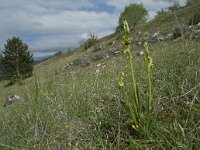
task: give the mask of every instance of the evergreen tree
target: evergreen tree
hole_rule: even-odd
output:
[[[3,78],[3,77],[2,68],[3,70],[2,63],[2,58],[3,58],[1,54],[0,56],[0,82]]]
[[[31,76],[32,75],[33,67],[33,56],[28,49],[28,45],[22,42],[22,40],[18,37],[13,36],[12,39],[8,39],[6,44],[4,45],[5,49],[3,52],[2,64],[3,68],[3,74],[4,78],[8,80],[12,83],[14,83],[18,80],[21,80]]]

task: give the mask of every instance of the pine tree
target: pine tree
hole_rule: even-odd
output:
[[[3,75],[2,71],[3,67],[1,61],[2,63],[2,55],[0,53],[0,81],[3,80]]]
[[[32,75],[33,67],[33,56],[28,49],[28,45],[22,42],[22,40],[18,37],[13,36],[12,39],[8,39],[6,44],[4,45],[5,49],[3,52],[2,64],[3,68],[3,72],[4,78],[10,81],[10,83],[14,83],[18,80],[21,80],[31,76]]]

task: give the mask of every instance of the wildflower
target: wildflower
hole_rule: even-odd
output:
[[[138,127],[137,123],[136,125],[132,124],[132,128],[135,129],[139,128]]]
[[[65,125],[65,129],[66,127],[67,129],[71,127],[70,126],[67,122]]]

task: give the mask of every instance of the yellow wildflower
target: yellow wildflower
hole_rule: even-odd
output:
[[[70,126],[67,122],[65,125],[65,129],[66,127],[67,129],[71,127]]]
[[[132,124],[132,128],[135,129],[139,128],[138,127],[137,123],[136,125]]]

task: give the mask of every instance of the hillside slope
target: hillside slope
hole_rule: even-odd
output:
[[[4,104],[4,100],[7,96],[16,95],[20,96],[20,100],[4,107],[1,106],[0,113],[0,149],[99,149],[198,149],[200,146],[200,125],[199,123],[200,115],[200,46],[198,30],[198,22],[189,28],[188,21],[198,13],[196,5],[191,5],[187,7],[180,8],[175,12],[165,12],[146,24],[138,26],[131,32],[133,61],[132,61],[138,84],[140,98],[144,104],[146,97],[147,74],[144,61],[144,57],[142,54],[144,41],[148,41],[150,53],[153,61],[152,76],[154,110],[149,117],[141,118],[141,127],[144,121],[149,123],[148,129],[142,128],[143,130],[138,131],[133,128],[126,110],[123,106],[125,98],[119,88],[120,73],[124,71],[125,77],[125,81],[128,95],[133,98],[131,79],[131,73],[127,67],[127,59],[122,52],[123,48],[121,44],[124,33],[123,31],[109,35],[99,40],[96,45],[86,50],[82,47],[70,52],[47,60],[35,66],[34,72],[32,77],[24,81],[22,85],[16,84],[12,86],[6,86],[5,81],[0,83],[0,89],[1,93],[0,97],[2,106]],[[187,29],[187,34],[182,34],[185,30],[185,24]],[[166,34],[171,34],[171,38],[166,38]],[[177,32],[182,33],[175,36]],[[176,31],[178,26],[180,30]]]

